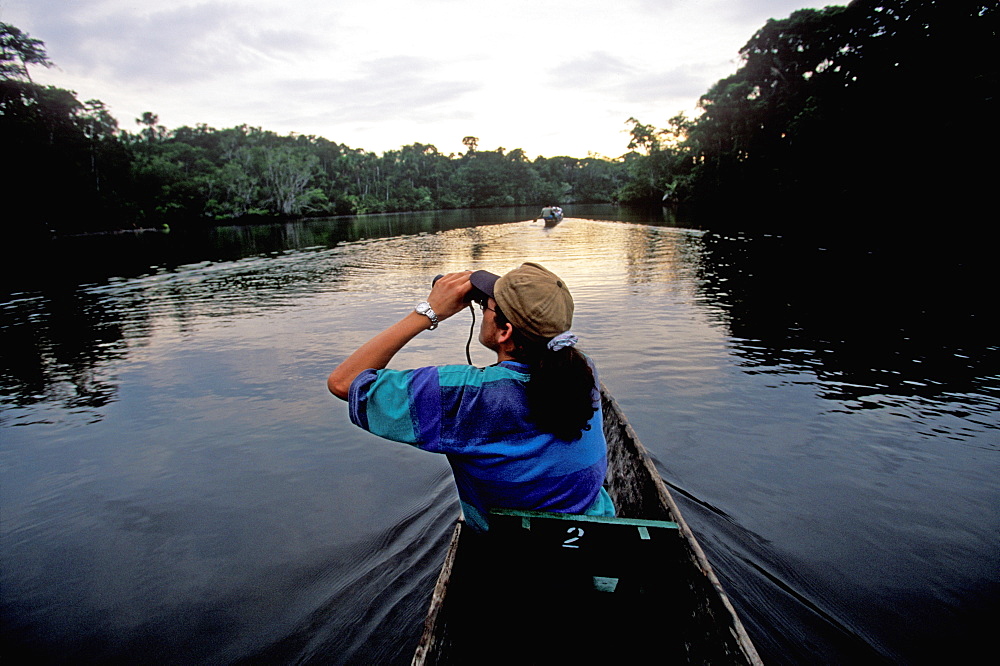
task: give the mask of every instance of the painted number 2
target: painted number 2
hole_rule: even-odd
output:
[[[567,537],[562,544],[563,547],[570,548],[580,548],[579,544],[577,543],[584,534],[584,530],[579,527],[571,527],[567,529]]]

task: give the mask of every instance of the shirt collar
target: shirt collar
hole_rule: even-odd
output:
[[[527,372],[530,370],[530,366],[524,363],[512,360],[505,360],[494,365],[505,367],[522,372]]]

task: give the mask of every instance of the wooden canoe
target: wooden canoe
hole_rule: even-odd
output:
[[[606,486],[616,505],[617,519],[510,511],[492,516],[490,535],[475,534],[458,521],[439,576],[412,664],[561,663],[629,663],[639,661],[710,664],[761,664],[760,658],[705,556],[648,455],[613,398],[602,385],[604,427],[609,449],[609,466]]]

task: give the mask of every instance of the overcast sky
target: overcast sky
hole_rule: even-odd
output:
[[[531,156],[602,154],[613,158],[626,152],[628,117],[660,127],[681,110],[693,114],[698,99],[713,83],[737,70],[739,49],[768,18],[785,18],[795,9],[847,2],[801,0],[286,0],[0,0],[0,19],[43,41],[55,69],[33,69],[34,80],[76,91],[80,100],[99,99],[107,104],[123,129],[136,130],[134,119],[151,110],[168,129],[201,123],[220,129],[246,124],[283,134],[310,134],[378,153],[414,143],[434,144],[442,153],[463,152],[462,137],[477,136],[482,150],[522,148]]]

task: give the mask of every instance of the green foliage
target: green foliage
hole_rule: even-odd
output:
[[[667,129],[658,129],[651,125],[647,125],[634,118],[629,118],[631,140],[627,146],[631,151],[624,156],[624,165],[627,179],[615,192],[614,199],[620,202],[654,204],[672,200],[676,194],[683,156],[679,145],[689,130],[692,124],[681,114],[671,118]],[[636,148],[641,149],[644,154],[634,152]]]
[[[582,159],[564,156],[550,158],[540,157],[532,164],[541,177],[546,188],[542,200],[550,205],[556,202],[571,203],[607,203],[615,201],[617,192],[627,177],[624,164],[621,160],[610,160],[593,156]]]
[[[0,79],[0,143],[4,148],[4,159],[0,161],[0,179],[5,218],[25,220],[15,231],[30,234],[45,234],[70,227],[81,209],[89,212],[94,226],[102,227],[120,219],[123,204],[111,184],[128,172],[128,154],[116,140],[117,125],[102,103],[93,100],[81,104],[73,92],[31,82],[27,65],[48,63],[40,44],[6,24],[0,24],[0,42],[3,46],[2,75]],[[12,55],[10,43],[27,44],[32,48]]]
[[[33,38],[12,25],[0,22],[0,80],[7,81],[31,81],[28,65],[52,66],[41,41]]]
[[[526,158],[522,150],[517,149],[505,154],[502,147],[490,152],[479,151],[466,155],[452,175],[451,188],[457,195],[463,207],[508,206],[544,202],[552,195],[551,188],[547,187],[538,173]]]
[[[0,135],[10,156],[4,163],[4,199],[13,219],[35,219],[39,233],[70,233],[104,228],[181,226],[225,219],[371,213],[463,207],[566,202],[574,199],[576,187],[585,199],[606,200],[620,183],[613,162],[596,159],[574,161],[570,173],[549,169],[544,157],[532,164],[522,150],[485,152],[473,150],[457,157],[443,155],[433,146],[416,143],[381,156],[316,137],[278,134],[247,126],[218,130],[202,125],[167,131],[153,112],[142,113],[135,134],[122,130],[103,104],[95,99],[80,104],[73,92],[17,80],[0,80]]]
[[[74,92],[32,82],[29,67],[51,67],[43,44],[10,24],[0,23],[0,141],[5,151],[0,180],[7,219],[29,220],[39,232],[67,232],[134,225],[186,224],[259,215],[273,217],[367,213],[480,206],[545,205],[579,202],[762,201],[863,203],[874,198],[884,201],[977,198],[989,190],[992,171],[980,165],[996,155],[998,4],[981,0],[856,0],[845,7],[799,10],[784,19],[768,21],[741,50],[742,67],[710,88],[700,99],[701,115],[693,120],[678,114],[662,130],[629,117],[629,152],[620,159],[559,157],[528,160],[522,149],[483,151],[477,136],[464,136],[465,154],[443,155],[434,146],[417,143],[378,155],[318,137],[275,133],[245,126],[219,130],[203,125],[166,130],[152,111],[141,114],[136,134],[123,131],[100,100],[79,101]]]
[[[417,143],[378,155],[321,138],[294,134],[285,136],[246,125],[220,130],[203,125],[167,130],[152,111],[135,118],[137,132],[123,131],[100,100],[79,101],[73,91],[36,85],[30,80],[28,65],[50,66],[43,44],[7,24],[0,24],[0,138],[5,148],[2,177],[3,196],[10,219],[33,219],[40,233],[64,233],[106,228],[191,225],[223,219],[371,213],[479,206],[540,205],[578,201],[612,201],[626,179],[623,163],[595,157],[529,160],[522,149],[480,151],[478,137],[464,136],[465,154],[442,155],[434,146]]]
[[[624,163],[628,177],[615,196],[620,201],[651,201],[658,197],[708,204],[762,202],[783,204],[791,207],[874,206],[900,211],[907,204],[925,208],[931,204],[981,201],[989,190],[992,170],[982,167],[1000,148],[997,126],[997,53],[1000,4],[979,0],[856,0],[848,5],[795,11],[786,19],[768,21],[739,52],[743,63],[737,72],[715,83],[700,99],[701,115],[695,120],[675,116],[665,131],[629,118],[631,141]]]
[[[914,0],[857,0],[846,7],[798,10],[785,19],[768,21],[741,50],[743,65],[735,74],[718,82],[700,99],[704,113],[694,122],[683,145],[692,198],[703,201],[724,199],[779,199],[788,201],[895,202],[927,197],[927,184],[933,172],[940,194],[950,197],[975,196],[984,184],[976,154],[997,148],[996,109],[998,5],[994,2]],[[931,161],[945,144],[952,158],[948,169],[941,169]],[[984,143],[974,147],[962,137],[975,132]]]

